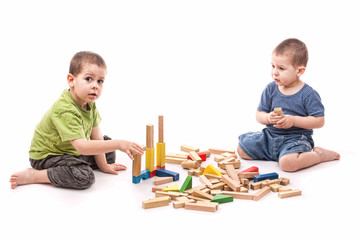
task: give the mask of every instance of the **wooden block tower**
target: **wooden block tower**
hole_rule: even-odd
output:
[[[165,156],[166,150],[165,151],[164,133],[164,121],[163,123],[164,118],[163,115],[159,115],[158,121],[159,127],[158,137],[157,150],[157,168],[160,168],[165,169]]]
[[[154,139],[154,126],[150,124],[146,126],[146,171],[147,169],[150,173],[150,178],[154,176],[155,176],[156,173],[154,161],[155,156]]]
[[[141,171],[141,162],[142,156],[138,154],[134,154],[133,156],[134,158],[132,167],[132,171],[133,179],[132,178],[133,183],[138,183],[142,180],[140,179],[148,179],[150,176],[150,172],[147,170],[145,170]],[[142,146],[142,149],[144,150],[147,148],[144,146]]]

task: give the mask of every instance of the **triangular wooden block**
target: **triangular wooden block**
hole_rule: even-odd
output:
[[[192,176],[187,176],[187,177],[184,182],[180,190],[181,193],[184,192],[184,191],[192,188]]]
[[[210,201],[212,202],[216,202],[221,204],[222,203],[233,202],[233,196],[226,195],[222,194],[216,194],[212,200]]]
[[[208,173],[220,176],[222,176],[222,175],[213,165],[209,164],[205,169],[202,175],[204,175]]]
[[[172,185],[162,190],[164,192],[169,192],[170,191],[175,192],[179,192],[179,188],[178,184],[173,184],[175,185]]]

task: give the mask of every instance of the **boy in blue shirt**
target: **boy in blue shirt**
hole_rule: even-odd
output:
[[[280,168],[285,171],[292,172],[323,162],[340,159],[340,155],[336,152],[318,147],[314,147],[314,142],[312,136],[314,128],[321,128],[324,124],[324,107],[318,93],[308,85],[300,80],[301,75],[305,72],[308,59],[308,53],[306,45],[298,39],[286,39],[275,48],[272,54],[272,67],[271,76],[274,81],[267,85],[261,96],[261,100],[256,113],[256,121],[267,126],[260,132],[245,133],[239,136],[239,143],[237,150],[240,157],[247,160],[255,159],[279,161]],[[273,112],[276,107],[282,107],[283,115]]]

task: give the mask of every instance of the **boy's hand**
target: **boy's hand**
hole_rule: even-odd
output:
[[[281,116],[276,113],[272,112],[271,111],[268,115],[268,120],[270,124],[278,124],[276,123],[285,117],[283,116]],[[274,126],[275,128],[275,125]]]
[[[101,168],[99,167],[101,171],[107,173],[111,174],[118,175],[117,171],[126,170],[127,168],[126,166],[119,164],[116,163],[112,164],[107,164],[101,167]]]
[[[142,148],[137,144],[136,143],[125,140],[120,140],[120,146],[119,150],[125,152],[133,161],[134,159],[132,154],[140,154],[140,155],[144,154],[144,152]]]
[[[295,119],[294,116],[290,115],[285,115],[281,117],[281,119],[276,122],[275,125],[272,125],[276,128],[283,128],[285,129],[290,128],[295,125],[294,124]]]

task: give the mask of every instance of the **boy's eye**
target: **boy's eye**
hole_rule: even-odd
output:
[[[90,77],[86,77],[85,80],[90,81],[93,79]]]
[[[104,82],[104,80],[98,80],[98,83],[103,84]]]

